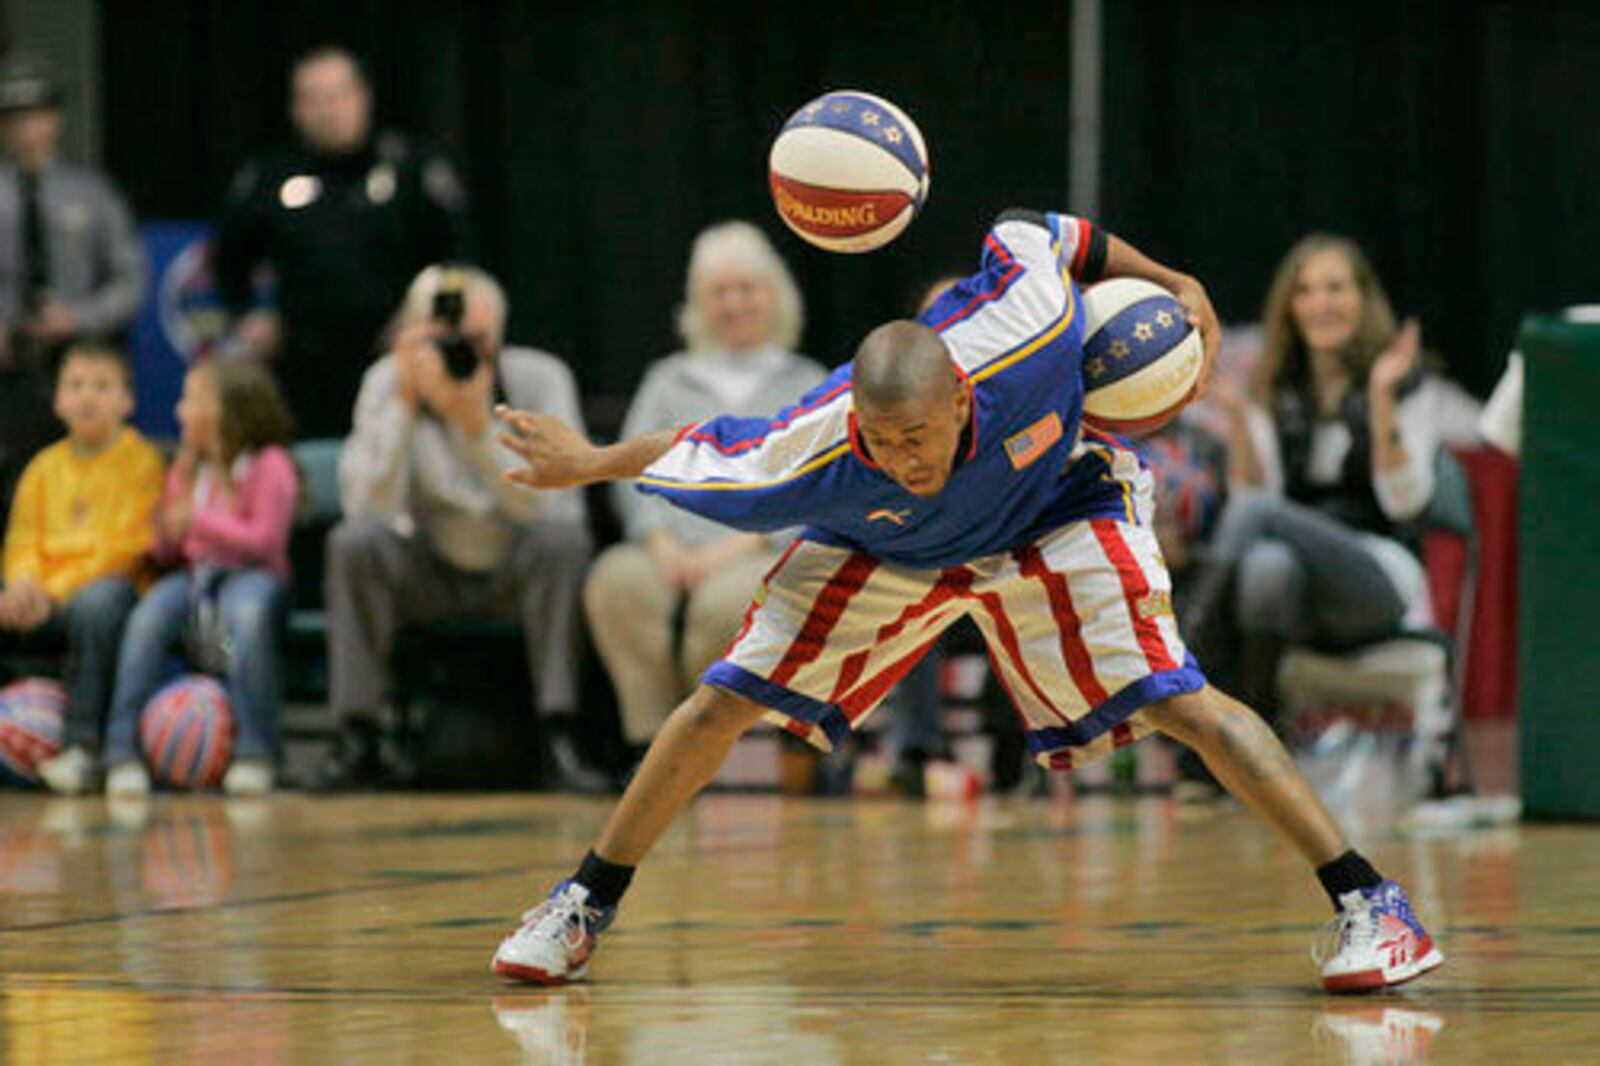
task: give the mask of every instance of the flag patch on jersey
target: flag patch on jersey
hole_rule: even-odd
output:
[[[1061,420],[1056,412],[1051,413],[1005,441],[1004,447],[1012,466],[1020,471],[1042,456],[1048,449],[1062,438],[1063,432]]]

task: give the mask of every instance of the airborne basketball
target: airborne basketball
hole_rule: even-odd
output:
[[[858,254],[880,248],[902,233],[924,206],[931,184],[928,154],[921,131],[906,113],[889,101],[866,92],[849,90],[826,93],[800,108],[786,122],[772,146],[769,159],[769,185],[779,216],[792,231],[821,249]]]

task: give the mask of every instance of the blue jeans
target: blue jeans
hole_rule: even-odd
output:
[[[13,652],[25,657],[36,651],[54,652],[64,644],[65,659],[61,666],[61,680],[68,694],[61,746],[98,750],[109,707],[122,632],[138,597],[129,581],[120,577],[104,577],[84,585],[39,628],[28,634],[0,633],[0,657]]]
[[[235,727],[234,758],[275,759],[281,751],[279,644],[287,605],[287,586],[278,577],[260,568],[230,572],[222,581],[217,596],[218,611],[232,648],[230,671],[225,681]],[[136,759],[138,723],[142,709],[159,688],[176,674],[171,665],[189,623],[192,570],[163,577],[139,602],[127,624],[119,659],[106,747],[106,761],[112,764]]]

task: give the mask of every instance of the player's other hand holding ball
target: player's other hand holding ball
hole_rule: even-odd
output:
[[[1204,353],[1204,362],[1191,396],[1192,401],[1205,395],[1220,347],[1222,333],[1221,326],[1204,286],[1194,277],[1187,275],[1179,275],[1170,287],[1174,295],[1189,311],[1188,320],[1191,326],[1199,330]]]

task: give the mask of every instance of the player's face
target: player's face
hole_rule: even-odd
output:
[[[908,401],[882,407],[857,404],[857,429],[874,461],[905,490],[916,496],[933,496],[943,490],[953,470],[962,434],[970,416],[970,393],[964,386],[954,385],[947,389],[934,389]]]
[[[61,369],[55,393],[54,408],[57,415],[66,425],[71,439],[82,446],[98,447],[110,442],[116,430],[132,412],[133,401],[122,368],[108,359],[68,357]]]
[[[341,153],[353,151],[365,142],[370,124],[370,94],[355,66],[345,57],[331,56],[304,64],[295,72],[291,110],[294,124],[309,145],[320,152]]]
[[[720,347],[732,351],[746,351],[760,348],[769,342],[772,335],[776,301],[772,285],[766,278],[742,266],[728,264],[711,267],[699,281],[699,299],[710,328]]]
[[[1312,351],[1335,352],[1344,349],[1354,338],[1362,315],[1363,301],[1351,263],[1338,249],[1325,249],[1309,258],[1300,271],[1291,305],[1296,326],[1307,348]]]

